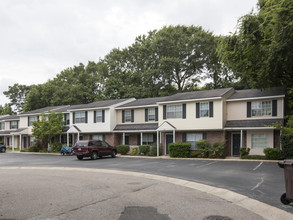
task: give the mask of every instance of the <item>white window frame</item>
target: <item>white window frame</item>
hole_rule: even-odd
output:
[[[201,102],[200,105],[200,118],[205,117],[209,117],[209,110],[210,112],[209,107],[209,102]]]
[[[143,145],[150,145],[154,143],[154,135],[152,134],[143,134],[143,138],[142,139]]]
[[[84,111],[80,112],[75,112],[74,117],[75,117],[74,120],[75,124],[80,123],[86,123],[86,112]]]
[[[5,122],[1,122],[0,125],[0,130],[5,130]]]
[[[186,136],[186,142],[191,144],[191,148],[190,149],[194,150],[196,149],[200,149],[197,147],[197,143],[198,141],[203,139],[203,133],[187,133]]]
[[[132,120],[132,111],[130,110],[125,110],[124,113],[124,121],[127,122],[131,122]]]
[[[29,122],[29,126],[32,126],[33,124],[33,122],[38,120],[38,116],[29,116],[28,118]]]
[[[167,119],[178,118],[182,118],[183,114],[183,109],[182,104],[177,104],[179,105],[167,105],[166,110],[166,117]]]
[[[96,135],[92,135],[92,140],[96,140],[105,141],[103,139],[103,135],[101,134],[94,134]]]
[[[263,149],[268,148],[268,134],[262,133],[258,133],[254,134],[251,134],[251,148],[254,149]]]
[[[10,124],[10,129],[18,129],[18,121],[11,121]]]
[[[271,100],[269,101],[255,101],[251,103],[251,116],[254,117],[273,116],[272,115],[272,102]]]
[[[97,110],[96,113],[96,123],[102,123],[103,121],[103,111],[101,110]]]
[[[155,121],[156,117],[156,116],[155,112],[156,114],[155,108],[149,108],[148,111],[148,121]]]

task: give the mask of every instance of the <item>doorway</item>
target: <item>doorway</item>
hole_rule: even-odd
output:
[[[166,153],[168,156],[169,152],[168,145],[171,143],[173,143],[173,134],[166,134],[166,142],[165,140],[166,144],[165,142],[166,146],[165,144],[166,148]]]
[[[232,156],[240,156],[240,144],[241,138],[239,133],[232,133]]]

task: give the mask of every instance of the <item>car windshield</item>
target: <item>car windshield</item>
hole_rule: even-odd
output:
[[[74,145],[78,147],[81,146],[88,146],[88,141],[79,141]]]

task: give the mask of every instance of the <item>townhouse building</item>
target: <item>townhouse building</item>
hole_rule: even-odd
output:
[[[263,149],[268,147],[275,148],[280,148],[280,132],[272,125],[277,122],[284,123],[285,88],[279,87],[265,90],[236,90],[229,88],[179,93],[171,96],[139,99],[123,99],[100,101],[83,105],[61,106],[49,107],[27,112],[17,116],[7,116],[0,118],[0,139],[7,145],[12,145],[13,147],[26,148],[30,146],[34,139],[32,132],[32,122],[39,119],[41,112],[47,114],[51,111],[62,112],[66,126],[62,135],[57,140],[64,144],[74,144],[77,140],[88,139],[98,139],[107,141],[111,145],[127,144],[133,146],[156,144],[162,146],[163,154],[169,154],[168,144],[174,142],[191,142],[191,150],[197,150],[197,140],[205,139],[211,143],[218,141],[227,141],[227,156],[239,156],[241,147],[247,147],[251,149],[251,154],[263,154]]]

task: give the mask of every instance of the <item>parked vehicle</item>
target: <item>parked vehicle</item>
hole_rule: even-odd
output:
[[[73,155],[73,151],[72,147],[66,146],[68,145],[63,145],[60,151],[61,155]]]
[[[6,152],[6,146],[1,144],[0,145],[0,152],[2,153]]]
[[[117,151],[116,147],[109,145],[107,142],[98,140],[82,140],[77,142],[73,148],[74,153],[77,157],[80,161],[81,160],[85,157],[89,157],[93,160],[97,159],[98,157],[101,158],[104,156],[111,156],[112,158],[116,157]]]

